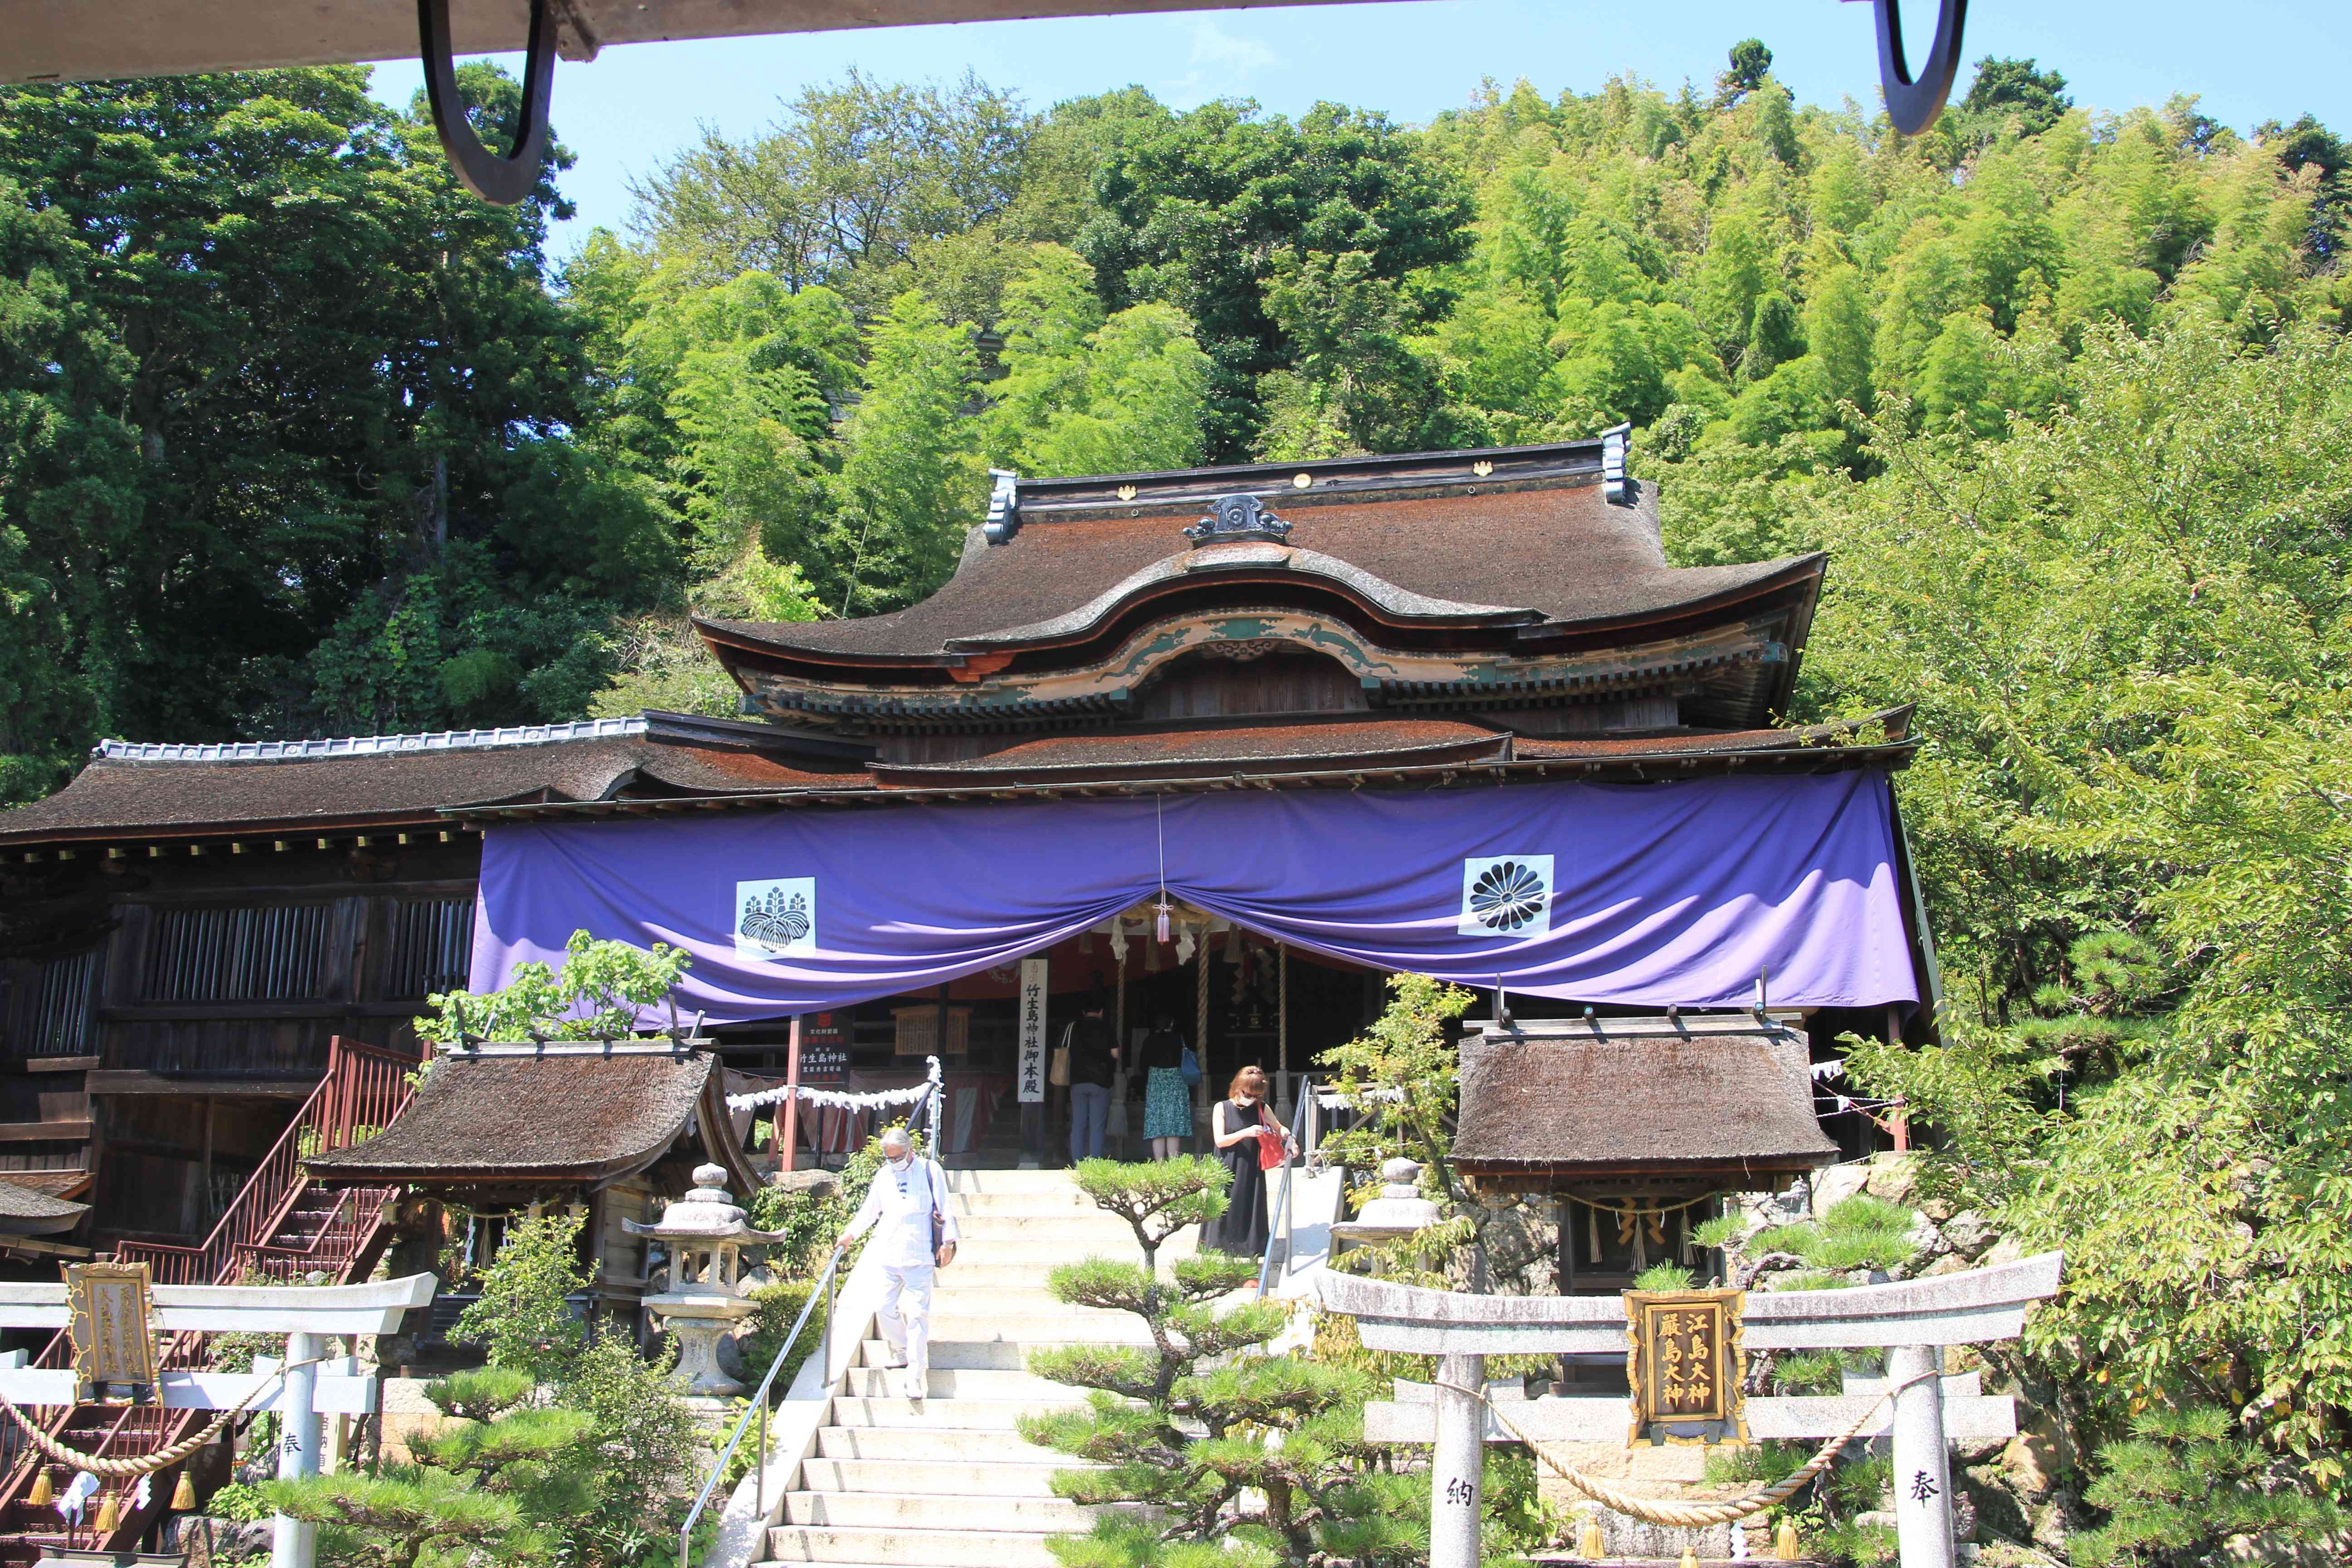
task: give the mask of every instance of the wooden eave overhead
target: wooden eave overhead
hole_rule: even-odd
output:
[[[11,0],[5,10],[6,46],[0,47],[0,82],[152,76],[416,58],[419,34],[415,6],[384,0]],[[1018,18],[1223,8],[1241,0],[555,0],[560,58],[587,61],[604,45]],[[529,28],[526,0],[450,0],[452,38],[459,54],[520,51]]]

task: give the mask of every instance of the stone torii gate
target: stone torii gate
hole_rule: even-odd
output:
[[[376,1409],[377,1379],[350,1361],[320,1362],[321,1338],[395,1332],[405,1314],[432,1301],[439,1281],[425,1274],[352,1286],[153,1286],[152,1326],[157,1331],[285,1334],[288,1341],[282,1387],[254,1397],[280,1375],[166,1370],[158,1373],[152,1398],[166,1408],[220,1411],[238,1406],[283,1417],[278,1476],[289,1479],[319,1474],[321,1414],[362,1415]],[[69,1320],[67,1284],[0,1283],[0,1327],[65,1329]],[[0,1369],[0,1393],[18,1407],[77,1404],[79,1375],[73,1369]],[[273,1519],[272,1568],[312,1568],[317,1527],[279,1514]]]
[[[2013,1436],[2015,1413],[2009,1397],[1976,1394],[1966,1383],[1939,1376],[1941,1347],[2018,1338],[2029,1306],[2057,1293],[2063,1255],[2053,1251],[2012,1263],[1927,1279],[1831,1290],[1751,1294],[1744,1300],[1743,1343],[1752,1349],[1873,1348],[1885,1350],[1893,1410],[1874,1412],[1874,1396],[1750,1399],[1744,1403],[1749,1435],[1758,1438],[1833,1437],[1870,1415],[1859,1436],[1892,1432],[1901,1568],[1954,1568],[1948,1436]],[[1512,1440],[1481,1402],[1486,1354],[1624,1353],[1629,1342],[1627,1307],[1614,1296],[1501,1297],[1445,1292],[1328,1271],[1317,1286],[1323,1308],[1352,1317],[1367,1349],[1439,1357],[1433,1398],[1372,1404],[1366,1410],[1366,1436],[1376,1441],[1432,1444],[1432,1568],[1478,1568],[1485,1442]],[[1621,1397],[1531,1399],[1508,1405],[1510,1425],[1533,1441],[1624,1441],[1629,1431],[1628,1401]]]

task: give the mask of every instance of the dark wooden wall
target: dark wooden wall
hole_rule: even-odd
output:
[[[205,1233],[323,1074],[332,1037],[414,1050],[414,1021],[430,992],[464,984],[480,841],[468,835],[444,845],[434,833],[413,843],[316,848],[303,839],[278,852],[268,839],[233,855],[226,847],[79,860],[10,909],[0,962],[0,1169],[91,1169],[95,1238],[186,1239]]]

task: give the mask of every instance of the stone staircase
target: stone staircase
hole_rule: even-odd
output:
[[[1024,1370],[1029,1349],[1067,1343],[1149,1343],[1141,1321],[1129,1314],[1066,1306],[1052,1298],[1045,1283],[1051,1268],[1091,1255],[1139,1258],[1129,1226],[1097,1209],[1063,1171],[964,1170],[948,1173],[963,1238],[958,1261],[937,1277],[927,1399],[901,1397],[882,1341],[869,1340],[833,1397],[830,1417],[768,1538],[768,1563],[890,1563],[905,1568],[1056,1568],[1045,1542],[1048,1534],[1084,1531],[1096,1512],[1053,1495],[1051,1476],[1078,1462],[1024,1442],[1015,1428],[1021,1414],[1083,1404],[1083,1391],[1034,1377]],[[1162,1266],[1197,1243],[1190,1230],[1161,1252]]]

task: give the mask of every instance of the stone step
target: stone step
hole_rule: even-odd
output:
[[[1071,1462],[1066,1455],[1025,1442],[1013,1432],[1001,1429],[957,1429],[942,1426],[834,1426],[818,1430],[816,1456],[830,1459],[875,1459],[923,1462],[1057,1464]]]
[[[957,1216],[960,1236],[1004,1240],[1040,1240],[1092,1244],[1124,1243],[1129,1248],[1136,1247],[1132,1229],[1123,1221],[1097,1211],[1070,1211],[1055,1214],[1014,1214],[983,1213]]]
[[[935,1292],[933,1303],[934,1314],[964,1317],[1008,1316],[1025,1314],[1058,1315],[1067,1313],[1091,1314],[1114,1309],[1081,1308],[1064,1302],[1046,1288],[1042,1279],[1035,1279],[1026,1285],[1003,1288],[969,1287],[960,1284],[952,1289],[942,1288]]]
[[[782,1522],[786,1525],[834,1526],[861,1529],[939,1528],[941,1513],[950,1511],[956,1529],[986,1531],[1044,1532],[1082,1532],[1090,1528],[1093,1518],[1112,1509],[1082,1506],[1060,1498],[956,1498],[950,1502],[922,1494],[798,1491],[785,1495]],[[1110,1505],[1120,1511],[1139,1511],[1130,1506]]]
[[[928,1393],[931,1400],[958,1402],[981,1401],[1003,1404],[1016,1410],[1084,1398],[1085,1391],[1029,1374],[1017,1355],[1007,1364],[950,1367],[940,1361],[935,1353],[928,1376]],[[911,1408],[895,1385],[899,1373],[865,1365],[847,1372],[844,1397],[893,1405],[903,1410]],[[867,1342],[869,1353],[878,1342]]]
[[[933,1347],[945,1343],[1065,1343],[1068,1342],[1151,1343],[1149,1329],[1138,1315],[1109,1309],[1078,1308],[1056,1304],[1052,1310],[1033,1312],[971,1313],[935,1307],[930,1326]]]
[[[812,1490],[967,1495],[1052,1497],[1051,1478],[1056,1470],[1086,1467],[1074,1460],[1030,1463],[971,1461],[903,1461],[867,1459],[811,1458],[802,1462],[803,1489]]]
[[[1072,1186],[1058,1189],[1005,1192],[952,1193],[951,1203],[958,1216],[1087,1216],[1108,1215],[1090,1197]]]
[[[988,1194],[1059,1192],[1075,1193],[1078,1191],[1072,1174],[1066,1170],[970,1169],[947,1171],[949,1189],[956,1194]]]
[[[937,1272],[935,1290],[938,1295],[968,1289],[1044,1289],[1052,1265],[1014,1262],[965,1263],[961,1257],[956,1264]]]
[[[1052,1268],[1102,1256],[1128,1262],[1140,1262],[1141,1253],[1130,1238],[974,1235],[968,1232],[961,1237],[957,1260],[937,1277],[944,1284],[965,1268],[1020,1267],[1033,1270],[1040,1282]],[[1159,1253],[1159,1267],[1164,1275],[1178,1259],[1194,1255],[1198,1246],[1190,1243],[1181,1247],[1163,1247]]]
[[[941,1371],[985,1371],[1025,1373],[1027,1352],[1060,1344],[1118,1342],[1083,1336],[1076,1339],[1052,1340],[1021,1342],[1007,1341],[934,1341],[929,1348],[929,1371],[934,1376]],[[882,1367],[887,1347],[879,1340],[866,1342],[866,1361],[869,1369]],[[888,1396],[897,1393],[894,1387],[852,1390]],[[898,1373],[881,1373],[882,1376],[896,1378]]]
[[[893,1564],[899,1568],[1058,1568],[1058,1562],[1045,1545],[1045,1532],[970,1531],[943,1529],[866,1529],[794,1524],[772,1527],[768,1533],[771,1557],[778,1563],[848,1563]]]
[[[1060,1409],[1085,1409],[1084,1391],[1034,1379],[1039,1392],[1034,1397],[954,1397],[940,1392],[918,1405],[887,1391],[871,1396],[841,1394],[834,1399],[831,1420],[836,1426],[855,1428],[912,1428],[1007,1433],[1014,1430],[1021,1416]],[[934,1370],[929,1376],[933,1384],[959,1374]],[[963,1373],[966,1379],[1013,1374]]]

